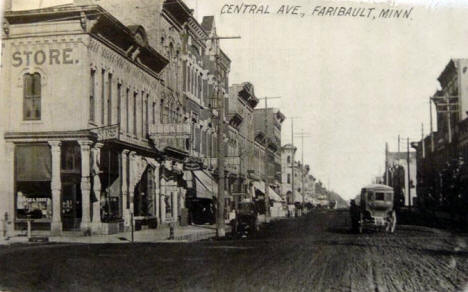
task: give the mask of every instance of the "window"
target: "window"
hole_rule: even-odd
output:
[[[134,92],[133,105],[133,133],[136,137],[137,133],[137,92]]]
[[[107,104],[107,124],[110,125],[112,124],[112,74],[109,73],[108,78],[108,85]]]
[[[50,182],[51,180],[51,166],[52,160],[49,145],[43,144],[30,144],[26,145],[15,145],[15,171],[17,175],[15,177],[15,211],[17,219],[25,219],[29,215],[34,219],[43,219],[50,220],[52,216],[52,206]]]
[[[141,108],[141,120],[140,118],[141,124],[141,134],[144,139],[145,137],[145,120],[144,122],[145,116],[145,106],[146,104],[144,100],[144,93],[142,90],[141,95],[141,104],[140,102]]]
[[[117,122],[119,125],[120,128],[121,120],[121,104],[122,100],[121,95],[121,84],[118,84],[117,89],[117,99],[118,97],[117,106]]]
[[[375,193],[375,200],[378,201],[385,201],[385,194],[383,193]]]
[[[129,93],[130,91],[127,87],[126,94],[126,131],[128,134],[130,130],[129,127]]]
[[[161,99],[160,104],[160,123],[163,124],[164,122],[164,101],[165,100]]]
[[[291,157],[289,156],[287,156],[287,162],[288,164],[291,163]]]
[[[91,70],[90,81],[90,91],[89,110],[89,120],[93,122],[95,121],[95,70]]]
[[[287,184],[290,184],[291,182],[291,175],[289,174],[287,174]]]
[[[33,74],[24,74],[24,84],[23,117],[24,120],[41,120],[41,76],[38,72]]]
[[[149,130],[149,112],[148,103],[149,95],[147,95],[145,102],[145,139],[148,134]]]
[[[152,107],[152,120],[153,126],[156,122],[156,104],[157,103],[153,102]]]
[[[102,70],[101,73],[101,124],[105,125],[104,124],[105,104],[105,70]]]

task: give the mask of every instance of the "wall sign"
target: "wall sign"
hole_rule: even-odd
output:
[[[74,64],[79,62],[78,60],[73,58],[73,48],[66,48],[64,49],[48,49],[42,50],[42,49],[34,51],[30,50],[15,51],[12,55],[12,66],[14,67],[36,65],[67,65]]]

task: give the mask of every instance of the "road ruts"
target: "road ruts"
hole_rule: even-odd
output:
[[[451,234],[440,230],[410,226],[398,226],[394,234],[370,232],[363,234],[350,234],[348,211],[316,210],[304,217],[273,222],[251,237],[243,240],[205,241],[196,243],[92,245],[48,245],[0,247],[0,290],[15,291],[259,291],[377,292],[463,291],[468,281],[468,236]]]

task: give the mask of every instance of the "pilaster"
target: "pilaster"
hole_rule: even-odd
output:
[[[60,176],[61,168],[61,141],[49,141],[49,145],[51,146],[52,162],[52,176],[51,180],[52,202],[53,205],[52,214],[51,233],[54,235],[60,235],[62,232],[61,207],[61,174]]]
[[[124,220],[124,224],[125,228],[130,227],[130,214],[129,210],[127,206],[129,191],[128,183],[129,171],[128,162],[129,164],[129,150],[126,149],[122,151],[122,183],[121,187],[122,197],[122,215]]]
[[[92,142],[90,141],[78,141],[81,151],[81,184],[82,206],[82,217],[81,221],[80,228],[83,233],[88,234],[90,230],[91,225],[90,208],[90,193],[91,189],[90,176],[90,150]]]
[[[92,149],[93,165],[93,191],[96,200],[93,204],[93,213],[91,227],[92,233],[98,234],[101,233],[102,228],[101,215],[100,204],[101,206],[101,181],[99,175],[101,173],[100,166],[100,159],[101,149],[104,145],[101,143],[96,143]]]

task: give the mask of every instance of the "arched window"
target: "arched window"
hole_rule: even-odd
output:
[[[41,75],[38,73],[34,73],[32,74],[24,74],[24,88],[23,111],[23,120],[41,120]]]
[[[287,163],[289,164],[291,161],[291,157],[289,156],[287,156]]]

